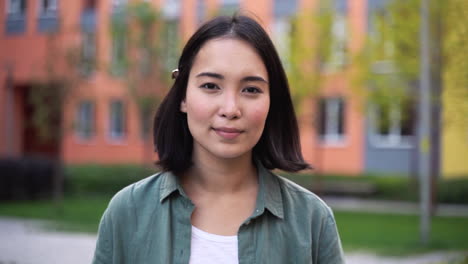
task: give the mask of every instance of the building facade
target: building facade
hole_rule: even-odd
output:
[[[118,74],[112,72],[116,57],[122,49],[122,43],[114,40],[111,28],[114,19],[120,15],[119,8],[128,4],[126,0],[97,0],[75,1],[53,0],[0,0],[0,120],[0,156],[7,157],[41,154],[59,157],[67,164],[97,163],[104,164],[131,163],[149,164],[156,159],[151,140],[144,136],[152,125],[141,120],[137,103],[129,96],[128,83]],[[352,89],[351,65],[350,60],[363,46],[365,38],[373,31],[370,19],[372,13],[384,8],[385,1],[363,0],[334,0],[332,6],[334,10],[331,48],[333,53],[324,72],[319,94],[306,100],[299,112],[302,150],[306,158],[318,172],[357,175],[365,172],[409,174],[415,171],[415,124],[412,112],[405,109],[384,110],[373,107],[368,107]],[[215,14],[230,14],[239,9],[255,17],[272,37],[283,60],[288,68],[288,40],[292,27],[292,18],[300,12],[316,8],[318,0],[150,0],[145,2],[158,10],[166,25],[164,34],[160,41],[168,42],[164,66],[169,71],[175,67],[180,48],[201,23]],[[36,111],[29,101],[37,83],[46,83],[56,76],[60,76],[74,85],[73,91],[69,93],[57,119],[49,118],[47,126],[54,127],[58,123],[63,133],[39,144],[37,139],[40,132],[30,126],[32,116]],[[443,167],[449,172],[468,175],[468,168],[456,164],[468,164],[460,160],[443,158]],[[67,60],[69,53],[78,54],[81,64],[77,73],[73,73]],[[445,142],[443,157],[451,157],[450,144]],[[159,92],[164,91],[165,83],[161,82],[154,88]],[[403,111],[410,112],[410,118],[402,118]],[[390,120],[381,126],[380,119]],[[454,160],[454,165],[448,160]]]

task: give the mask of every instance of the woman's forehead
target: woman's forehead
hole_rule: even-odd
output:
[[[192,67],[190,75],[195,76],[203,72],[212,72],[227,75],[244,75],[246,74],[259,76],[268,81],[268,75],[266,67],[262,59],[252,45],[246,41],[235,38],[216,38],[208,41],[201,47],[198,53],[195,57]]]

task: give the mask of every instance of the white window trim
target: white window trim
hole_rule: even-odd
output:
[[[349,31],[347,21],[347,15],[339,12],[336,12],[333,19],[332,26],[332,34],[330,56],[324,63],[323,70],[324,73],[330,73],[334,72],[346,64],[347,53],[348,43],[348,39]],[[342,49],[341,45],[344,45],[344,50]]]
[[[51,13],[55,13],[58,9],[58,1],[60,0],[48,0],[53,4],[48,7],[48,9],[43,9],[43,1],[46,1],[44,0],[39,0],[38,3],[39,7],[38,8],[39,15],[42,15]]]
[[[164,19],[169,20],[174,20],[179,18],[181,13],[181,6],[182,4],[180,0],[166,0],[164,4],[163,5],[162,12]]]
[[[19,14],[20,8],[20,2],[21,0],[16,1],[18,2],[18,10],[15,11],[17,12],[13,12],[12,8],[13,4],[11,3],[15,0],[8,0],[6,1],[6,5],[7,5],[5,10],[7,15]]]
[[[340,100],[345,100],[340,97],[334,97],[332,98],[324,98],[325,102],[325,107],[324,134],[320,136],[320,140],[322,144],[326,145],[343,146],[345,145],[346,137],[344,133],[342,134],[339,133],[339,104]],[[345,115],[345,112],[342,113]],[[345,120],[345,118],[342,119]]]
[[[413,147],[412,141],[414,136],[408,136],[402,135],[401,119],[401,111],[395,107],[390,110],[390,123],[389,134],[385,135],[379,134],[377,130],[377,123],[378,119],[376,106],[371,106],[370,111],[370,117],[371,133],[370,140],[373,147],[380,148],[388,148],[407,149]]]
[[[291,39],[290,33],[291,29],[291,18],[287,16],[283,16],[281,17],[277,17],[273,23],[273,40],[279,54],[281,58],[283,64],[286,70],[291,68],[290,59],[291,59],[290,48],[291,43],[290,39]]]

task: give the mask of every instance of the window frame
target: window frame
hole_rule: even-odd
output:
[[[8,16],[25,16],[27,11],[27,0],[12,0],[8,0],[5,2],[7,6],[6,11],[6,12]],[[12,8],[13,4],[12,3],[13,1],[17,1],[19,2],[18,11],[14,12],[12,12]],[[24,5],[24,7],[25,8],[21,9],[21,2],[23,1]]]
[[[75,129],[75,133],[77,137],[80,141],[91,141],[96,135],[96,105],[93,101],[88,99],[84,99],[79,101],[77,105],[75,120],[76,124]],[[85,109],[84,106],[88,106],[89,108],[87,110],[83,111]]]
[[[318,103],[319,115],[318,133],[319,137],[321,143],[325,144],[338,145],[344,144],[346,139],[346,102],[345,97],[341,96],[334,96],[332,97],[324,97],[320,98]]]
[[[95,71],[96,67],[97,45],[96,33],[92,32],[83,32],[81,37],[82,37],[81,41],[80,62],[80,73],[84,76],[89,77],[93,75]]]
[[[38,2],[39,8],[38,6],[38,11],[40,16],[50,15],[54,15],[55,16],[58,10],[59,0],[39,0]],[[46,1],[53,2],[54,4],[46,9],[44,9],[44,5],[42,4]]]
[[[404,105],[400,104],[394,104],[384,113],[389,115],[387,118],[390,123],[388,126],[388,133],[385,134],[380,131],[378,122],[379,123],[382,117],[378,117],[378,113],[382,112],[377,105],[374,104],[370,106],[370,134],[370,140],[373,147],[382,148],[412,148],[414,143],[413,142],[415,135],[415,123],[410,124],[412,127],[412,135],[404,135],[403,130],[404,126],[404,122],[402,115]],[[404,111],[409,113],[414,116],[416,113],[413,111]],[[413,117],[412,120],[416,120]]]
[[[109,104],[108,126],[108,138],[113,142],[115,142],[124,141],[127,135],[127,122],[126,103],[121,99],[112,99]],[[115,120],[114,115],[115,114],[113,105],[115,104],[117,103],[121,104],[121,113],[120,117],[121,121],[119,122],[113,121]],[[116,126],[115,123],[120,123],[121,128],[119,129],[122,131],[117,131],[115,130]]]

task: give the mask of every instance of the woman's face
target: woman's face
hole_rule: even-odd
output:
[[[252,47],[246,41],[230,38],[220,38],[210,40],[204,44],[196,56],[189,75],[186,97],[181,104],[181,111],[187,114],[188,127],[194,139],[193,154],[195,160],[206,157],[215,158],[236,158],[246,155],[250,155],[253,148],[261,137],[270,106],[269,83],[267,70],[262,60]]]

